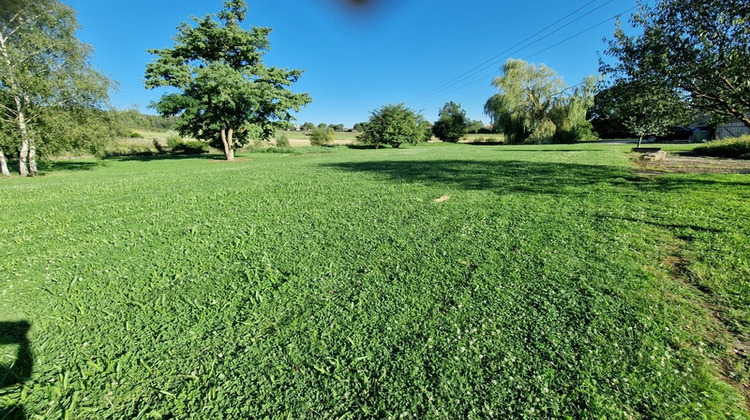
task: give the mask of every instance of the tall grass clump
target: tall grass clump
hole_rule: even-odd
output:
[[[750,135],[746,135],[741,137],[724,139],[711,142],[705,145],[699,146],[694,149],[695,153],[702,156],[706,156],[728,158],[735,158],[750,159]]]
[[[324,128],[316,128],[309,134],[310,138],[310,142],[312,146],[324,146],[329,145],[333,143],[334,134],[334,130],[328,126]]]
[[[286,148],[290,147],[290,142],[288,137],[287,134],[282,132],[282,133],[277,134],[276,139],[276,146],[279,148]]]

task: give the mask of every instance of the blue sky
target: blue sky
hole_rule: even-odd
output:
[[[625,22],[636,5],[636,0],[528,0],[524,1],[476,0],[453,1],[417,0],[306,0],[264,1],[250,0],[247,25],[273,27],[270,37],[271,50],[263,60],[269,65],[306,70],[292,90],[311,93],[313,102],[296,115],[298,125],[306,121],[344,124],[348,127],[368,119],[371,111],[385,104],[403,102],[432,121],[437,119],[438,110],[449,100],[461,104],[470,118],[489,122],[483,111],[484,102],[497,91],[491,85],[492,79],[500,74],[500,66],[509,58],[523,59],[536,64],[543,63],[555,70],[570,85],[578,84],[585,76],[597,73],[599,55],[606,47],[602,38],[611,38],[614,28],[613,16],[622,14]],[[82,29],[78,38],[94,47],[93,65],[119,83],[119,91],[112,95],[112,102],[118,109],[135,107],[143,112],[154,113],[146,106],[160,97],[163,91],[145,89],[142,81],[146,64],[153,59],[146,49],[171,47],[178,23],[219,11],[223,0],[131,0],[127,1],[61,0],[76,9]],[[368,6],[352,7],[352,3],[362,3]],[[512,49],[529,37],[534,37]]]

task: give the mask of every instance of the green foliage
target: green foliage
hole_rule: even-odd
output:
[[[425,126],[420,127],[418,123],[424,119],[421,116],[401,103],[386,105],[377,110],[371,112],[370,118],[368,122],[364,127],[364,133],[357,137],[359,141],[364,144],[381,145],[390,145],[396,149],[402,144],[415,144],[424,140],[427,135]]]
[[[660,0],[654,6],[642,5],[638,13],[632,16],[631,22],[638,35],[628,36],[622,29],[619,23],[606,53],[618,61],[613,64],[602,63],[602,71],[612,76],[617,81],[635,82],[659,88],[658,96],[663,89],[678,94],[687,93],[689,105],[695,113],[715,114],[738,119],[750,128],[750,85],[747,81],[747,76],[750,72],[750,4],[745,0]],[[642,105],[647,108],[660,108],[662,100],[658,97],[654,102],[644,101]]]
[[[262,61],[263,55],[269,48],[268,36],[271,28],[253,27],[249,30],[241,28],[247,13],[247,3],[241,0],[226,1],[223,8],[218,14],[194,19],[195,27],[183,22],[178,29],[174,47],[148,51],[158,56],[157,60],[149,63],[146,69],[146,88],[173,87],[179,92],[164,94],[154,107],[162,115],[181,115],[175,127],[183,135],[207,141],[223,150],[228,161],[234,158],[234,150],[254,140],[268,140],[279,129],[288,128],[292,119],[291,110],[298,111],[311,100],[308,94],[296,94],[286,88],[299,79],[303,71],[268,67]]]
[[[100,158],[130,157],[145,156],[152,156],[159,153],[159,149],[154,146],[153,141],[149,144],[142,141],[138,141],[134,142],[113,142],[100,150],[94,155]]]
[[[209,153],[209,146],[205,142],[193,140],[189,140],[187,141],[183,141],[175,146],[171,149],[172,153],[185,154],[191,154],[189,155]]]
[[[173,134],[166,136],[166,139],[167,147],[171,150],[183,143],[183,139],[179,135]]]
[[[334,130],[327,126],[322,128],[318,127],[312,130],[313,131],[309,134],[311,146],[322,146],[329,145],[333,143],[334,135]]]
[[[491,116],[495,130],[504,134],[507,142],[511,144],[518,144],[527,142],[536,143],[571,143],[584,139],[596,138],[591,124],[587,119],[587,112],[592,107],[596,85],[596,77],[588,77],[569,95],[570,90],[554,71],[543,65],[539,67],[520,60],[509,60],[503,67],[503,75],[495,79],[493,83],[501,91],[489,99],[485,106],[485,112]]]
[[[20,175],[36,175],[36,156],[57,150],[100,149],[105,141],[113,137],[112,126],[112,122],[102,110],[108,108],[108,90],[113,84],[90,65],[91,48],[77,39],[75,33],[79,28],[73,8],[54,0],[22,1],[4,2],[0,15],[0,83],[0,124],[5,135],[0,147],[6,152],[18,153]]]
[[[468,122],[467,127],[467,133],[472,134],[483,134],[483,132],[482,132],[485,128],[484,124],[482,121],[476,120],[472,120]]]
[[[505,134],[507,141],[512,144],[522,143],[528,140],[540,124],[548,119],[548,114],[565,88],[565,84],[553,70],[543,65],[538,67],[521,60],[510,59],[502,66],[503,75],[495,78],[492,83],[501,91],[488,100],[485,106],[485,111],[492,119],[496,130]]]
[[[649,81],[642,78],[629,81],[620,79],[600,93],[598,98],[599,102],[596,109],[599,114],[594,117],[603,120],[605,125],[607,119],[613,120],[612,124],[619,123],[625,126],[627,130],[641,139],[648,136],[656,136],[665,134],[670,126],[685,124],[690,119],[690,114],[682,97],[672,89],[659,84],[655,81]]]
[[[0,240],[3,246],[0,321],[28,321],[27,342],[34,360],[31,380],[2,388],[0,408],[19,405],[27,418],[389,418],[482,418],[667,419],[718,418],[747,419],[741,395],[723,381],[738,375],[728,364],[716,367],[711,360],[734,355],[725,345],[750,338],[750,221],[746,175],[668,174],[657,177],[638,177],[629,160],[629,145],[532,146],[492,148],[440,143],[409,150],[387,149],[376,151],[323,148],[327,153],[291,155],[274,148],[231,164],[191,158],[60,162],[60,167],[95,169],[62,171],[33,179],[8,179],[0,183]],[[16,347],[1,346],[2,365],[13,366]],[[734,338],[711,315],[716,311],[737,332]],[[18,194],[18,189],[46,194]]]
[[[133,131],[131,131],[128,135],[129,138],[143,138],[143,135],[137,132]]]
[[[439,120],[432,126],[432,132],[439,140],[456,143],[463,135],[467,133],[468,125],[468,121],[465,110],[462,109],[461,106],[451,101],[445,104],[439,112]]]
[[[315,126],[313,123],[309,122],[305,122],[301,127],[303,130],[308,131],[309,131],[315,128]]]
[[[288,137],[286,133],[280,133],[276,135],[276,147],[281,148],[286,148],[290,147],[290,142]]]
[[[740,158],[747,159],[742,156],[750,154],[750,136],[737,137],[739,138],[731,138],[713,141],[704,145],[699,146],[694,149],[694,152],[699,155],[726,158]]]
[[[166,131],[173,130],[179,117],[173,116],[149,115],[143,114],[136,110],[130,109],[131,110],[111,111],[115,113],[119,119],[122,126],[132,129],[138,129],[150,131]]]

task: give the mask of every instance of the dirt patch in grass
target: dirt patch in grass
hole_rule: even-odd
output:
[[[669,152],[663,160],[654,161],[635,159],[634,160],[639,169],[636,172],[642,175],[658,175],[664,173],[714,173],[737,174],[750,174],[750,160],[731,159],[707,157],[703,157],[682,153]]]
[[[705,311],[717,329],[704,337],[709,341],[726,348],[726,352],[714,362],[718,369],[716,373],[719,379],[738,390],[743,397],[745,410],[750,411],[750,385],[747,381],[748,369],[748,362],[750,358],[750,343],[744,341],[735,333],[729,327],[722,317],[722,309],[711,301],[711,290],[702,285],[692,277],[688,261],[682,256],[682,248],[687,244],[682,240],[677,240],[668,246],[668,254],[663,258],[662,263],[669,270],[671,278],[687,287],[695,288],[701,298],[698,303]]]

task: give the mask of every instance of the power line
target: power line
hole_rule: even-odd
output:
[[[496,59],[514,48],[515,48],[532,39],[538,35],[551,28],[583,9],[599,0],[592,0],[584,5],[532,35],[515,44],[507,49],[456,77],[435,88],[415,99],[417,101],[429,96],[433,93],[456,82],[463,80],[467,77],[469,77],[473,75],[477,69],[483,69],[485,65],[492,62]]]
[[[501,57],[506,53],[521,45],[592,4],[594,0],[579,8],[533,35],[527,38],[488,60],[457,77],[426,93],[414,100],[418,102],[421,102],[432,96],[442,93],[447,94],[460,90],[488,77],[486,74],[482,74],[480,78],[476,78],[454,89],[447,91],[444,90],[449,88],[476,75],[490,67]],[[640,6],[634,6],[607,19],[539,51],[527,57],[527,59],[533,57],[596,28],[614,19],[639,7]],[[538,39],[513,51],[510,55],[516,54],[543,40],[607,5],[614,0],[610,0],[593,9]],[[651,0],[647,0],[644,4],[649,4]]]
[[[603,21],[558,42],[550,46],[536,52],[524,58],[526,60],[542,53],[568,41],[613,20],[626,13],[638,8],[640,6],[634,6]],[[489,75],[483,74],[478,78],[474,79],[467,83],[444,93],[447,94],[461,90],[473,84],[485,79]],[[571,87],[576,87],[581,85],[580,83]]]

